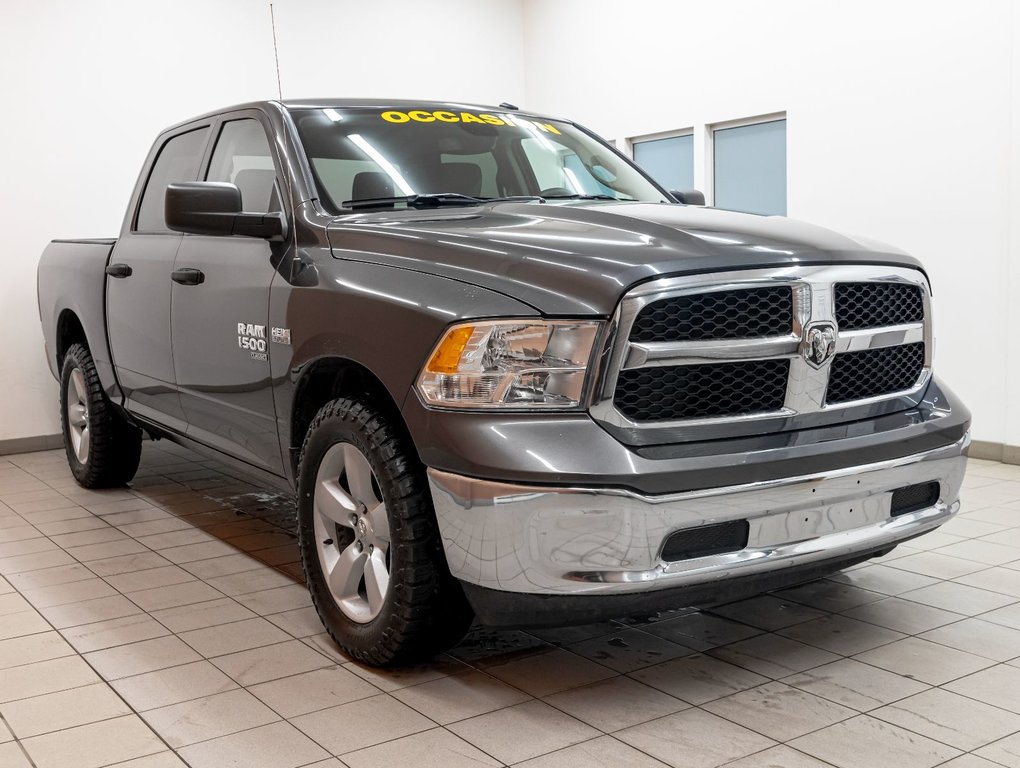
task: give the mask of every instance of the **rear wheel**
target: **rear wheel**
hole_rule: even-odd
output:
[[[105,396],[91,354],[83,344],[74,344],[67,351],[62,365],[60,395],[63,439],[69,466],[77,482],[87,488],[100,488],[123,485],[136,474],[140,458],[142,433],[113,409]]]
[[[458,583],[449,575],[423,470],[401,435],[385,417],[363,402],[342,398],[323,406],[311,424],[302,451],[299,473],[299,538],[304,569],[312,598],[324,626],[342,649],[355,659],[375,665],[394,665],[425,659],[457,643],[465,633],[473,617]]]

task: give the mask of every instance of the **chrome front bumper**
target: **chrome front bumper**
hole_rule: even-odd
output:
[[[931,530],[949,520],[959,509],[958,498],[966,464],[969,433],[957,442],[933,450],[879,463],[848,467],[822,474],[658,496],[646,496],[628,490],[513,485],[465,477],[429,469],[428,474],[445,552],[452,574],[466,583],[493,590],[534,595],[617,595],[704,584],[846,558],[884,548]],[[749,521],[748,547],[736,552],[671,562],[658,556],[666,537],[680,529],[737,519]],[[941,497],[933,506],[891,518],[891,493],[903,486],[939,481]]]

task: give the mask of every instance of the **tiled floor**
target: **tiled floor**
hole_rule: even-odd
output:
[[[704,612],[679,612],[652,620],[525,633],[475,630],[457,649],[427,666],[386,672],[360,667],[339,654],[323,633],[300,579],[289,499],[265,493],[214,464],[164,442],[145,447],[142,469],[130,488],[99,493],[81,490],[72,480],[61,451],[0,457],[0,764],[1,768],[220,767],[268,768],[405,766],[448,768],[526,764],[532,768],[679,766],[894,768],[1020,766],[1020,467],[972,460],[964,493],[964,513],[939,531],[832,579]]]

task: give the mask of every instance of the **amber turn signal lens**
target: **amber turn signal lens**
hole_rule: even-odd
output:
[[[432,373],[451,374],[456,373],[459,367],[461,356],[474,331],[474,325],[464,325],[452,329],[443,340],[428,363],[427,370]]]

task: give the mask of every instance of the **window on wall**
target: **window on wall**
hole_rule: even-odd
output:
[[[669,190],[688,190],[694,188],[694,166],[693,134],[650,140],[633,140],[632,144],[634,161],[662,186]]]
[[[717,128],[712,131],[713,147],[714,206],[718,208],[769,215],[787,215],[786,134],[786,119],[780,119],[738,126]]]

